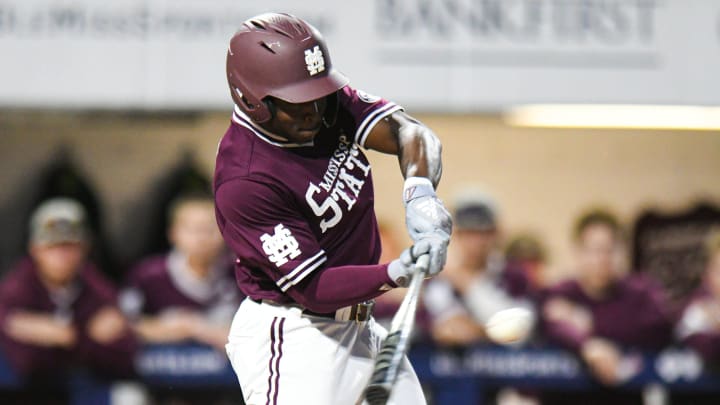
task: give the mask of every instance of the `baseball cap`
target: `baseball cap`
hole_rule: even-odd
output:
[[[84,208],[77,201],[67,198],[54,198],[46,201],[39,205],[34,212],[31,218],[30,225],[30,242],[34,244],[53,244],[67,242],[82,242],[86,241],[88,237],[88,233],[86,225],[86,216]]]
[[[497,229],[497,207],[495,201],[486,193],[476,190],[469,190],[457,196],[455,201],[454,226],[458,229],[485,231]]]

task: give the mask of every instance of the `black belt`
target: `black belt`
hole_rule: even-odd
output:
[[[322,317],[342,321],[346,321],[365,322],[370,319],[374,305],[374,301],[372,300],[341,308],[334,312],[328,313],[320,313],[312,311],[297,304],[291,303],[279,303],[271,300],[250,298],[253,301],[259,304],[265,304],[275,306],[296,307],[302,310],[302,314],[311,316]]]

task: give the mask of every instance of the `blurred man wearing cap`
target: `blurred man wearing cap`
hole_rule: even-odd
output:
[[[530,307],[529,302],[511,296],[503,283],[504,261],[499,250],[499,235],[496,204],[490,196],[478,190],[469,190],[456,198],[454,216],[455,231],[453,235],[446,269],[439,277],[430,281],[426,287],[425,304],[432,317],[432,335],[438,343],[449,345],[465,345],[484,339],[484,325],[491,316],[500,310],[520,306]]]
[[[89,235],[83,207],[72,199],[56,198],[42,203],[32,215],[30,226],[29,257],[21,261],[0,283],[0,343],[5,355],[17,372],[24,375],[50,375],[60,373],[72,366],[87,366],[97,371],[115,375],[131,372],[132,354],[135,348],[135,341],[123,317],[116,306],[116,291],[88,261]]]

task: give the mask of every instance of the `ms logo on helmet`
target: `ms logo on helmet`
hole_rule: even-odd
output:
[[[321,50],[317,44],[314,48],[305,50],[305,61],[307,65],[307,69],[311,76],[315,75],[325,70],[325,61]]]

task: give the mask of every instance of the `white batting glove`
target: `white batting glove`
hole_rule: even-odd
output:
[[[387,272],[390,278],[400,287],[408,287],[412,275],[415,270],[414,264],[418,257],[422,255],[430,252],[430,243],[422,241],[404,250],[398,259],[396,259],[389,263]]]
[[[429,273],[433,275],[439,273],[445,265],[447,253],[447,248],[452,230],[452,219],[450,214],[436,194],[432,184],[429,179],[421,177],[409,177],[405,182],[403,196],[406,209],[406,224],[409,234],[414,242],[427,241],[430,245],[430,268]]]

